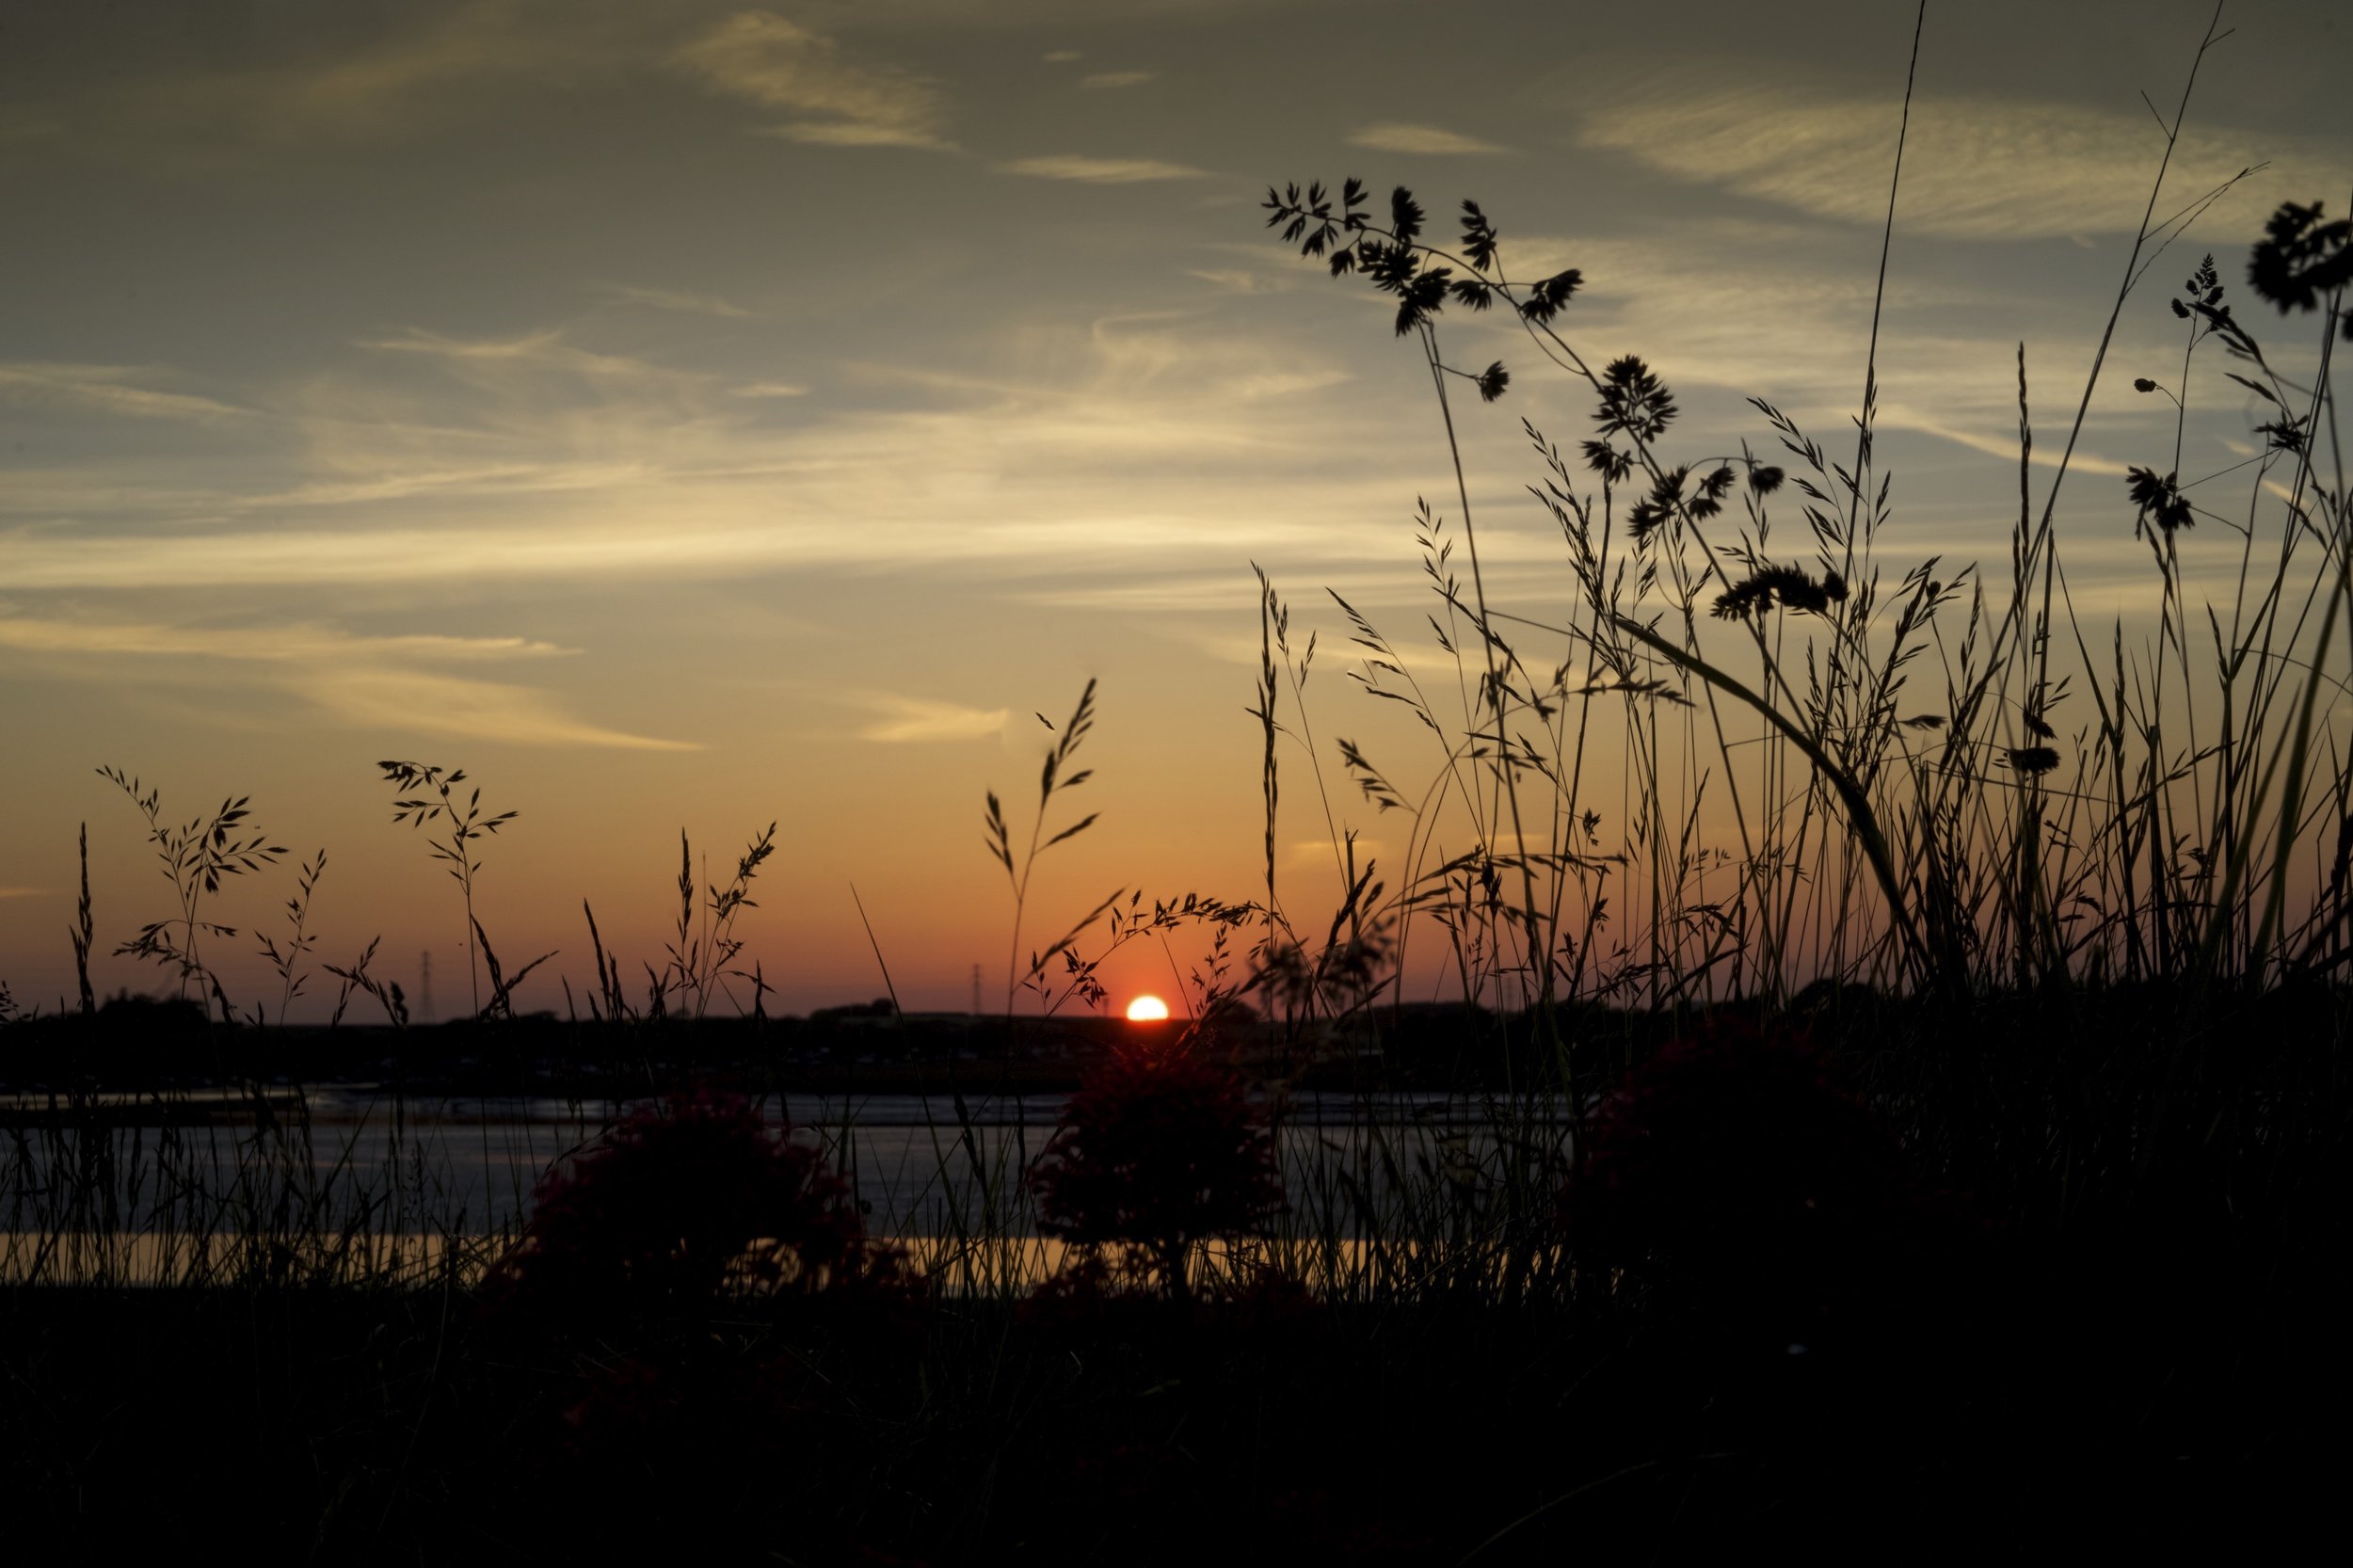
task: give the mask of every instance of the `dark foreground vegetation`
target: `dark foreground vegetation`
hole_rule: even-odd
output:
[[[2353,752],[2335,708],[2353,671],[2353,535],[2330,374],[2353,278],[2353,228],[2313,204],[2277,211],[2244,270],[2256,305],[2319,327],[2304,351],[2264,346],[2213,258],[2180,270],[2181,360],[2134,380],[2166,424],[2105,510],[2148,548],[2152,604],[2128,627],[2077,619],[2055,518],[2105,348],[2039,499],[2025,350],[2019,350],[2020,491],[2006,583],[1928,558],[1884,584],[1876,554],[1897,512],[1874,452],[1875,365],[1847,456],[1757,402],[1767,454],[1663,455],[1678,408],[1659,373],[1631,355],[1593,369],[1564,335],[1581,274],[1513,280],[1494,221],[1470,202],[1447,247],[1407,190],[1379,206],[1356,181],[1268,193],[1283,238],[1395,300],[1397,332],[1423,353],[1448,433],[1513,383],[1441,353],[1440,316],[1487,312],[1593,395],[1593,432],[1565,449],[1530,424],[1537,505],[1560,532],[1567,580],[1545,592],[1481,569],[1467,481],[1416,519],[1441,661],[1416,660],[1343,601],[1359,681],[1427,733],[1427,775],[1316,733],[1306,639],[1271,583],[1261,592],[1266,886],[1246,903],[1116,891],[1043,946],[1024,945],[1032,870],[1095,819],[1065,816],[1096,690],[1054,733],[1031,821],[989,795],[984,831],[1013,898],[1002,1021],[770,1017],[768,978],[733,934],[775,835],[755,835],[728,884],[697,889],[683,841],[677,940],[637,978],[584,914],[595,971],[554,1018],[519,1015],[516,990],[547,958],[502,967],[476,901],[485,846],[510,824],[457,769],[387,760],[393,809],[457,885],[472,988],[462,1027],[423,1030],[365,950],[339,966],[332,1028],[281,1027],[313,966],[317,854],[264,947],[278,995],[232,1001],[210,900],[280,859],[242,798],[183,825],[120,773],[179,904],[121,945],[179,981],[180,1010],[100,1009],[87,976],[97,928],[84,897],[79,1004],[0,1031],[16,1108],[1,1131],[0,1475],[12,1543],[56,1537],[86,1555],[230,1539],[266,1558],[603,1560],[627,1552],[791,1562],[1502,1561],[1785,1549],[1881,1560],[2213,1548],[2258,1556],[2330,1511],[2345,1467]],[[439,1209],[407,1171],[409,1096],[520,1089],[604,1106],[601,1136],[549,1171],[529,1222],[504,1231]],[[760,1099],[828,1084],[944,1095],[938,1146],[968,1151],[971,1184],[936,1236],[873,1236],[821,1138],[788,1136]],[[1284,1169],[1291,1096],[1311,1089],[1449,1089],[1482,1119],[1436,1153],[1372,1128],[1357,1164]],[[1101,959],[1130,940],[1195,938],[1190,1024],[1151,1034],[1010,1020],[1101,1004]],[[307,1119],[300,1083],[330,1076],[381,1084],[396,1159],[363,1173]],[[1334,857],[1328,924],[1276,871],[1277,823],[1304,756]],[[2184,477],[2188,408],[2223,377],[2257,403],[2241,464]],[[1069,1089],[1052,1133],[985,1160],[968,1095]],[[2161,175],[2110,315],[2218,191],[2164,202]],[[1378,873],[1326,791],[1326,760],[1406,848]],[[1435,970],[1451,1007],[1400,1006]]]
[[[1091,1064],[1058,1143],[1022,1180],[1071,1260],[1044,1285],[943,1290],[847,1209],[824,1158],[721,1089],[644,1109],[552,1183],[524,1236],[359,1282],[326,1278],[317,1219],[248,1217],[265,1251],[180,1286],[86,1288],[63,1279],[0,1293],[0,1463],[14,1541],[59,1540],[92,1557],[226,1531],[271,1559],[596,1560],[620,1549],[789,1562],[1196,1561],[1218,1552],[1326,1561],[1541,1561],[1594,1550],[1655,1557],[1773,1547],[1910,1561],[1992,1551],[2282,1546],[2332,1505],[2345,1453],[2331,1414],[2346,1387],[2342,995],[2317,987],[2197,1007],[2176,993],[1987,1001],[1963,1019],[1843,997],[1844,1011],[1762,1019],[1726,1009],[1615,1036],[1634,1064],[1585,1120],[1581,1156],[1515,1200],[1488,1167],[1441,1181],[1407,1217],[1368,1215],[1373,1256],[1351,1270],[1277,1210],[1265,1110],[1213,1037],[1131,1045]],[[15,1130],[16,1140],[98,1138],[69,1124]]]
[[[8,1300],[5,1438],[12,1543],[63,1540],[88,1558],[227,1541],[259,1560],[605,1561],[616,1550],[798,1562],[1258,1560],[1454,1562],[1501,1534],[1476,1561],[1558,1560],[1584,1551],[1670,1561],[1700,1548],[1800,1550],[1878,1561],[2210,1549],[2224,1557],[2272,1556],[2329,1521],[2342,1483],[2342,1327],[2275,1279],[2228,1280],[2192,1237],[2127,1271],[2089,1257],[2005,1258],[1996,1277],[1796,1352],[1752,1331],[1465,1305],[1305,1307],[1287,1303],[1129,1306],[1079,1325],[1037,1325],[1006,1303],[949,1303],[891,1332],[744,1307],[672,1365],[652,1367],[639,1345],[569,1355],[495,1342],[461,1292],[17,1292]]]

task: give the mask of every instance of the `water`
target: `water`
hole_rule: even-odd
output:
[[[256,1233],[337,1238],[336,1272],[473,1270],[523,1227],[540,1180],[591,1144],[630,1105],[512,1096],[398,1099],[385,1089],[361,1085],[315,1090],[277,1103],[275,1128],[258,1130],[251,1107],[234,1095],[173,1096],[179,1125],[157,1125],[157,1104],[126,1096],[104,1109],[121,1124],[88,1133],[41,1128],[46,1100],[0,1098],[0,1277],[168,1279],[234,1265]],[[1273,1246],[1357,1252],[1364,1237],[1459,1239],[1513,1187],[1557,1182],[1568,1135],[1559,1106],[1457,1095],[1295,1095],[1272,1120],[1289,1210],[1277,1223]],[[1040,1277],[1059,1260],[1023,1178],[1051,1138],[1064,1096],[966,1096],[964,1120],[948,1096],[791,1096],[765,1105],[769,1119],[818,1149],[847,1181],[872,1234],[900,1240],[924,1267]]]

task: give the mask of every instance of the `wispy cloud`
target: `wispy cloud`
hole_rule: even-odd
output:
[[[1025,590],[1018,596],[1022,601],[1061,610],[1078,609],[1127,613],[1181,612],[1215,615],[1228,614],[1237,602],[1237,593],[1247,591],[1250,580],[1246,569],[1189,572],[1170,570],[1139,582],[1094,582]],[[1235,640],[1235,662],[1256,662],[1258,650],[1255,629],[1247,638]]]
[[[1041,57],[1047,63],[1068,63],[1077,61],[1082,57],[1080,51],[1066,49],[1057,49],[1044,54]]]
[[[38,888],[16,886],[0,886],[0,900],[20,899],[45,896],[47,889]]]
[[[860,705],[881,712],[858,728],[859,739],[888,744],[966,740],[1000,733],[1011,712],[1006,709],[983,710],[945,701],[881,693],[864,695]]]
[[[761,131],[797,141],[824,145],[953,150],[940,135],[946,102],[936,86],[925,78],[887,64],[864,64],[843,58],[835,40],[770,12],[749,11],[736,15],[678,49],[672,57],[677,66],[703,79],[709,90],[794,114],[797,118]]]
[[[776,126],[755,127],[755,133],[805,144],[851,148],[905,148],[933,151],[954,151],[952,144],[939,140],[927,133],[901,126],[864,121],[794,122]]]
[[[385,352],[415,355],[448,360],[527,365],[588,376],[639,376],[669,374],[638,358],[595,352],[571,344],[561,329],[552,328],[505,337],[462,338],[410,328],[391,336],[360,340],[357,346]]]
[[[209,69],[197,61],[219,52],[193,47],[171,50],[168,69],[144,69],[137,58],[118,62],[111,49],[92,52],[105,68],[78,81],[66,75],[32,124],[51,127],[79,147],[136,153],[181,170],[216,168],[232,151],[397,143],[445,130],[508,98],[517,85],[559,83],[576,89],[584,81],[617,74],[642,56],[645,22],[613,8],[573,7],[552,24],[544,8],[511,0],[456,0],[447,6],[401,8],[359,29],[360,40],[338,37],[337,19],[322,14],[302,27],[258,30],[239,67]]]
[[[286,423],[223,447],[218,470],[147,488],[142,470],[109,459],[0,486],[0,568],[8,593],[366,585],[466,581],[696,580],[820,565],[884,562],[925,571],[969,562],[1049,561],[1058,573],[1135,552],[1157,560],[1213,549],[1248,550],[1266,484],[1295,470],[1300,450],[1331,441],[1335,410],[1316,393],[1347,374],[1324,350],[1214,324],[1197,311],[1073,322],[1061,315],[1001,330],[986,359],[1003,372],[984,379],[908,364],[836,366],[856,403],[808,400],[781,421],[733,379],[647,365],[537,332],[477,340],[407,334],[289,390]],[[1287,514],[1297,537],[1354,528],[1369,496],[1323,488]],[[1337,411],[1343,429],[1370,415],[1351,407]]]
[[[796,398],[808,395],[810,389],[801,384],[764,381],[743,385],[731,389],[732,395],[742,398],[765,399]]]
[[[188,674],[188,661],[201,661],[204,680],[256,687],[297,699],[311,712],[352,727],[434,735],[496,739],[518,744],[593,746],[648,750],[699,749],[684,743],[632,734],[579,718],[548,691],[419,666],[560,657],[577,650],[521,637],[459,637],[433,634],[365,636],[310,623],[232,627],[33,617],[0,617],[0,648],[81,660],[166,660],[174,677]],[[93,663],[88,673],[105,680],[108,665]]]
[[[1081,87],[1090,89],[1118,89],[1140,85],[1155,79],[1156,73],[1148,71],[1121,71],[1091,73],[1081,77]]]
[[[1206,171],[1186,165],[1149,159],[1098,157],[1080,154],[1058,154],[1019,159],[998,164],[999,172],[1032,177],[1096,184],[1131,184],[1206,177]]]
[[[1576,330],[1587,339],[1634,347],[1674,382],[1711,385],[1740,394],[1764,396],[1792,412],[1843,422],[1861,385],[1875,288],[1876,244],[1857,246],[1847,232],[1792,218],[1761,219],[1718,216],[1652,222],[1639,233],[1578,238],[1529,233],[1506,240],[1505,256],[1514,273],[1532,277],[1575,264],[1586,274]],[[1971,331],[1970,324],[1997,304],[1961,269],[1943,276],[1896,275],[1887,283],[1885,337],[1880,360],[1882,409],[1902,386],[1934,386],[1937,406],[1984,419],[1989,431],[2014,424],[2015,374],[2007,344]],[[1994,330],[2012,330],[2021,324],[2010,314]]]
[[[249,627],[195,627],[165,623],[83,620],[36,617],[0,617],[0,647],[52,652],[185,656],[285,663],[396,657],[441,662],[459,662],[570,655],[579,650],[522,637],[458,637],[432,634],[359,636],[307,623]]]
[[[1908,232],[1973,238],[2028,239],[2131,231],[2140,222],[2163,136],[2147,113],[2122,114],[2073,105],[1972,97],[1922,97],[1913,104],[1897,221]],[[1884,219],[1900,103],[1894,99],[1845,97],[1763,85],[1694,92],[1687,75],[1586,111],[1577,138],[1583,147],[1618,151],[1660,172],[1785,204],[1817,216],[1877,228]],[[2160,216],[2267,158],[2276,166],[2343,167],[2344,146],[2217,128],[2193,131],[2172,155]]]
[[[131,367],[21,361],[0,363],[0,395],[12,401],[60,403],[127,417],[200,422],[243,417],[248,410],[202,395],[162,391],[136,383],[161,373]]]
[[[702,748],[696,744],[638,735],[590,723],[568,713],[552,695],[535,689],[416,670],[359,667],[308,669],[290,684],[319,709],[350,727],[498,741],[515,744],[685,752]]]
[[[531,26],[516,7],[492,0],[475,0],[456,8],[441,21],[313,68],[289,70],[266,80],[268,107],[281,119],[279,140],[324,133],[356,139],[411,135],[425,122],[419,106],[434,92],[455,83],[562,72],[576,62],[594,29],[578,29],[567,38],[557,30]]]
[[[1996,428],[1971,429],[1901,403],[1891,402],[1880,409],[1876,423],[1881,429],[1907,430],[1936,438],[2005,461],[2014,469],[2020,445],[2015,431],[2004,432]],[[2074,472],[2123,477],[2130,472],[2130,464],[2098,456],[2079,447],[2066,456],[2066,466]],[[2036,467],[2054,470],[2059,468],[2064,449],[2046,440],[2032,449],[2029,460]]]
[[[1425,124],[1384,120],[1364,126],[1346,137],[1350,145],[1378,151],[1413,154],[1440,155],[1491,154],[1504,152],[1509,149],[1456,132]]]
[[[410,468],[353,479],[312,480],[283,489],[248,496],[242,504],[254,509],[298,511],[365,504],[439,495],[454,497],[527,494],[599,488],[647,477],[643,466],[623,462],[601,464],[514,463],[430,470]]]
[[[606,283],[596,291],[611,303],[675,312],[706,314],[725,318],[749,318],[753,312],[719,296],[695,292]]]
[[[1283,864],[1294,867],[1321,866],[1328,870],[1334,869],[1337,856],[1333,839],[1327,838],[1286,840],[1281,847]],[[1359,834],[1354,840],[1356,865],[1369,868],[1374,861],[1386,859],[1393,847],[1385,841]]]
[[[1209,283],[1222,292],[1240,295],[1255,295],[1289,292],[1297,287],[1296,280],[1287,274],[1272,273],[1246,268],[1194,268],[1187,270],[1187,275]]]

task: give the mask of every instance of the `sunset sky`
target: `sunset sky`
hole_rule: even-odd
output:
[[[93,769],[136,771],[180,819],[243,793],[288,862],[224,890],[215,919],[274,930],[299,856],[328,853],[312,921],[337,964],[381,933],[380,972],[409,986],[428,948],[442,1017],[464,994],[456,896],[375,774],[384,757],[464,766],[513,824],[487,849],[479,912],[508,963],[560,948],[523,1004],[552,1007],[587,975],[584,897],[627,964],[660,956],[684,827],[716,876],[771,819],[779,841],[743,931],[790,1011],[880,994],[853,881],[908,1006],[966,1006],[974,963],[1001,986],[1010,899],[979,838],[983,791],[997,787],[1025,828],[1040,752],[1090,677],[1102,684],[1080,808],[1102,821],[1043,862],[1029,929],[1059,928],[1113,888],[1250,898],[1260,892],[1255,560],[1328,642],[1311,682],[1319,734],[1411,748],[1397,717],[1347,686],[1328,584],[1404,635],[1422,623],[1415,498],[1454,509],[1427,376],[1374,296],[1275,244],[1257,207],[1270,180],[1407,184],[1441,217],[1472,195],[1497,222],[1515,276],[1580,266],[1589,283],[1559,325],[1593,360],[1642,353],[1685,405],[1674,443],[1703,455],[1771,441],[1743,397],[1768,397],[1827,440],[1851,440],[1913,12],[1902,3],[1377,4],[1370,0],[872,0],[760,8],[634,0],[32,5],[0,4],[0,973],[26,1006],[70,993],[76,825],[87,821],[101,948],[171,912],[131,804]],[[2143,207],[2170,116],[2212,0],[1935,1],[1927,21],[1881,344],[1882,456],[1897,476],[1893,559],[1997,557],[2017,503],[2015,344],[2026,343],[2041,450],[2059,447]],[[2180,352],[2164,296],[2209,248],[2234,289],[2262,217],[2288,198],[2343,207],[2353,178],[2353,28],[2333,1],[2234,0],[2201,77],[2160,214],[2266,160],[2164,257],[2127,309],[2059,515],[2082,606],[2106,616],[2146,587],[2119,474],[2169,452],[2172,421],[2129,384]],[[1588,397],[1537,362],[1506,322],[1447,321],[1450,358],[1513,367],[1512,393],[1463,416],[1483,546],[1514,605],[1534,613],[1562,591],[1557,531],[1528,500],[1523,417],[1569,443],[1590,432]],[[1303,774],[1282,849],[1302,901],[1330,900],[1331,853]],[[2185,470],[2221,468],[2249,422],[2240,402],[2194,423]],[[156,968],[106,959],[99,987],[170,988]],[[1115,973],[1116,992],[1172,984],[1157,949]],[[242,936],[222,963],[241,1001],[264,989]]]

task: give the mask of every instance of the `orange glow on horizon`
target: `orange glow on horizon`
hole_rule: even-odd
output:
[[[1144,995],[1136,998],[1128,1004],[1126,1015],[1128,1020],[1133,1022],[1149,1022],[1165,1021],[1171,1016],[1167,1003],[1156,996]]]

